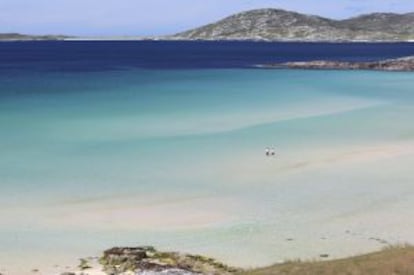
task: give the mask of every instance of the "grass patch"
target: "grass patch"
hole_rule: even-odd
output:
[[[279,264],[268,267],[243,271],[239,275],[414,275],[414,247],[407,245],[401,245],[399,246],[387,246],[381,251],[359,256],[343,259],[327,261],[306,262],[296,261],[287,262],[283,264]]]

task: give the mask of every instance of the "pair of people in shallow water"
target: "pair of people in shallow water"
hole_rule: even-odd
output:
[[[275,154],[275,148],[271,147],[273,148],[266,147],[265,150],[265,155],[268,156],[275,156],[276,152]]]

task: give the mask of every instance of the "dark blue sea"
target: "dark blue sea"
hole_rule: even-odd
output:
[[[15,69],[73,71],[96,71],[135,68],[160,69],[216,68],[247,68],[259,64],[278,62],[314,60],[332,60],[365,61],[414,55],[414,43],[279,43],[257,42],[229,42],[169,41],[65,41],[50,41],[46,42],[16,42],[0,43],[0,71],[8,71]]]

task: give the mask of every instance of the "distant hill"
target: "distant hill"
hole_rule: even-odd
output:
[[[0,33],[0,41],[22,41],[45,40],[63,40],[67,39],[76,40],[247,40],[270,41],[366,41],[374,42],[385,41],[414,41],[414,13],[399,14],[393,13],[374,13],[355,17],[343,20],[337,20],[278,9],[257,9],[232,15],[217,22],[173,35],[158,37],[128,37],[123,36],[117,37],[74,37],[62,35],[28,35],[16,33]]]
[[[0,41],[26,41],[45,40],[62,40],[68,38],[69,38],[69,36],[59,35],[39,35],[41,36],[33,35],[28,35],[16,33],[0,33]]]
[[[288,41],[401,41],[414,40],[414,13],[401,14],[387,13],[375,13],[356,17],[344,20],[335,20],[317,16],[309,15],[277,9],[260,9],[243,12],[233,15],[214,23],[167,37],[174,40],[249,40]]]

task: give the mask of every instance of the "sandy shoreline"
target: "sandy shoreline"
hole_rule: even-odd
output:
[[[331,190],[338,189],[331,198],[326,197],[321,205],[319,195],[307,205],[303,202],[291,209],[287,206],[280,208],[287,212],[283,215],[273,214],[274,220],[268,226],[258,219],[260,226],[256,227],[253,217],[247,211],[252,202],[233,198],[229,195],[212,197],[206,196],[172,197],[168,199],[131,196],[80,201],[69,201],[53,206],[49,204],[36,208],[7,208],[0,211],[15,213],[0,221],[2,228],[24,228],[30,225],[30,232],[58,230],[80,232],[68,238],[74,240],[86,232],[88,236],[101,235],[100,239],[105,240],[106,236],[127,235],[114,238],[125,244],[135,233],[137,245],[154,244],[172,250],[178,250],[211,256],[230,264],[243,267],[262,266],[292,258],[313,259],[324,253],[329,254],[329,258],[339,258],[374,251],[388,244],[414,242],[412,231],[414,225],[405,218],[410,215],[413,190],[400,174],[399,193],[389,193],[395,188],[381,182],[375,183],[377,195],[373,197],[361,189],[358,196],[361,200],[349,205],[340,203],[342,189],[352,188],[353,184],[344,182],[345,186],[313,185],[315,192],[330,194]],[[252,160],[241,161],[224,168],[226,172],[241,179],[256,176],[262,188],[278,188],[281,197],[294,191],[302,193],[306,184],[302,182],[304,177],[318,173],[327,173],[327,179],[338,174],[337,170],[354,171],[359,175],[361,169],[365,170],[358,182],[373,173],[395,173],[409,165],[414,158],[414,143],[410,142],[375,144],[364,146],[350,146],[303,155],[299,161],[293,156],[282,163],[272,161],[256,166],[249,166]],[[0,255],[6,260],[1,263],[2,273],[6,275],[33,274],[32,269],[40,270],[39,274],[59,274],[49,272],[63,272],[66,266],[72,268],[77,265],[78,257],[96,255],[104,248],[117,243],[104,241],[98,248],[94,242],[86,243],[85,255],[80,250],[81,244],[74,250],[69,249],[67,255],[61,249],[67,245],[63,240],[59,240],[60,244],[55,247],[57,254],[32,257],[29,265],[24,267],[18,251]],[[279,248],[279,252],[250,254],[262,246],[269,252],[266,242]],[[50,249],[40,244],[20,255],[30,255],[37,247],[42,254]],[[182,245],[188,240],[207,237],[206,240],[190,246]],[[335,211],[323,208],[325,204],[337,207]],[[279,182],[272,186],[268,181],[269,176]],[[253,225],[243,224],[244,220],[251,221]],[[231,250],[219,250],[223,245]],[[308,216],[310,212],[314,213],[312,219]],[[226,236],[234,236],[225,241]],[[304,232],[301,226],[308,227]],[[371,169],[367,175],[367,166]],[[55,246],[51,242],[48,247]]]

